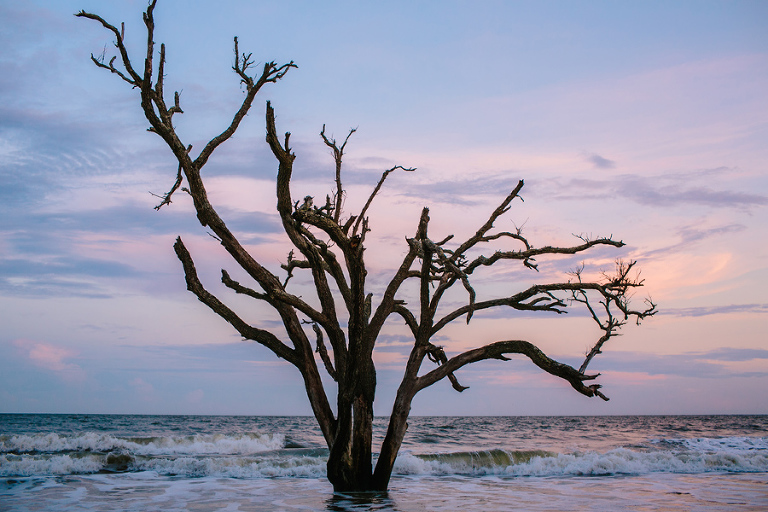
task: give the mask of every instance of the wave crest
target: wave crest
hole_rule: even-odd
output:
[[[240,433],[225,435],[204,435],[133,438],[94,433],[69,435],[45,434],[0,436],[0,477],[125,472],[152,472],[165,476],[253,478],[290,477],[322,477],[326,474],[327,448],[297,448],[280,434]],[[569,453],[557,453],[539,450],[516,451],[496,449],[480,451],[418,455],[405,451],[398,456],[393,475],[493,475],[515,477],[638,475],[653,473],[768,472],[768,437],[735,437],[656,440],[646,445],[615,449],[602,453],[593,451]]]
[[[564,454],[539,451],[508,451],[498,450],[428,455],[401,454],[395,465],[396,473],[406,475],[446,475],[451,474],[474,475],[527,476],[592,476],[626,474],[633,475],[663,472],[678,473],[739,472],[768,472],[768,438],[751,438],[735,437],[717,439],[667,440],[665,444],[674,446],[640,451],[621,447],[604,453],[590,452]]]
[[[280,449],[285,446],[285,437],[281,434],[246,433],[225,435],[221,434],[161,437],[119,437],[101,433],[87,432],[82,434],[68,435],[61,435],[54,433],[26,435],[0,436],[0,452],[18,454],[89,452],[105,453],[115,451],[124,451],[140,455],[183,454],[195,455],[200,454],[213,454],[244,455]]]

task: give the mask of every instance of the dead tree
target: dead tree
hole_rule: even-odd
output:
[[[365,243],[370,229],[367,211],[390,173],[413,170],[399,165],[385,171],[359,213],[347,217],[343,211],[342,159],[349,136],[340,145],[323,131],[320,135],[335,157],[335,184],[324,204],[315,204],[310,196],[299,202],[292,197],[290,184],[295,156],[289,145],[290,133],[279,138],[273,106],[266,102],[266,140],[277,161],[277,208],[285,233],[300,256],[291,251],[282,267],[288,275],[283,280],[263,266],[237,239],[208,199],[201,171],[216,149],[234,134],[261,88],[284,77],[296,64],[267,62],[253,75],[251,54],[241,53],[235,37],[233,68],[245,89],[245,96],[231,123],[193,158],[190,147],[180,139],[172,123],[174,114],[183,114],[178,93],[166,104],[164,89],[165,46],[155,52],[153,16],[156,0],[152,0],[143,16],[147,39],[143,69],[135,68],[125,45],[124,25],[119,29],[95,14],[80,11],[77,16],[95,20],[114,35],[117,54],[109,60],[90,56],[95,65],[111,72],[139,91],[142,109],[152,131],[164,140],[179,163],[176,181],[157,207],[167,206],[185,179],[201,226],[208,228],[254,284],[236,282],[222,269],[221,282],[236,293],[247,295],[275,310],[286,329],[282,337],[248,323],[200,282],[192,257],[179,237],[173,247],[183,266],[188,289],[246,339],[257,342],[297,368],[304,382],[306,393],[329,450],[327,475],[336,490],[386,490],[405,432],[413,398],[421,390],[447,378],[456,391],[464,391],[455,374],[466,365],[488,359],[508,360],[510,355],[521,354],[544,371],[567,381],[579,394],[608,400],[594,381],[599,374],[586,374],[588,364],[623,324],[655,314],[655,305],[648,299],[644,310],[633,310],[628,302],[633,290],[644,284],[634,272],[634,263],[618,262],[616,272],[595,281],[584,280],[579,269],[565,282],[537,284],[503,297],[479,299],[471,281],[477,271],[513,260],[535,272],[539,255],[576,255],[597,246],[623,247],[623,242],[607,238],[582,239],[571,247],[533,246],[521,231],[494,231],[494,222],[509,210],[513,200],[520,197],[523,181],[519,181],[473,236],[457,244],[451,235],[437,242],[430,237],[428,208],[422,210],[414,236],[407,239],[408,251],[386,287],[375,295],[366,289]],[[494,343],[451,355],[431,340],[454,320],[470,321],[475,313],[495,308],[562,313],[573,303],[583,304],[603,332],[579,369],[551,359],[529,341],[511,339]],[[402,318],[414,340],[374,469],[372,456],[372,429],[376,379],[373,354],[380,331],[393,315]],[[287,288],[294,271],[310,273],[320,307],[314,307]],[[466,291],[467,303],[454,309],[439,306],[447,291],[460,286]],[[321,378],[322,368],[338,386],[335,408],[330,402]],[[413,282],[418,290],[418,305],[410,306],[403,300],[404,284]],[[484,247],[497,247],[487,255],[470,256]],[[426,357],[435,366],[422,371]]]

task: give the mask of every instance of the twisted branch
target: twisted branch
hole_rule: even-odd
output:
[[[243,337],[257,342],[265,346],[278,356],[290,362],[296,366],[300,366],[300,359],[296,351],[283,344],[276,336],[269,332],[249,325],[211,293],[204,288],[199,279],[191,256],[179,236],[174,245],[174,249],[183,266],[188,290],[195,294],[201,302],[205,304],[213,311],[232,325]]]
[[[498,341],[476,349],[469,350],[451,358],[437,368],[417,379],[416,388],[422,389],[431,385],[464,366],[479,361],[488,359],[509,360],[505,354],[521,354],[526,356],[537,366],[549,374],[559,377],[569,382],[573,388],[583,395],[590,397],[597,396],[607,401],[608,397],[598,390],[602,387],[598,384],[585,385],[584,382],[596,379],[599,375],[587,375],[566,364],[551,359],[533,344],[522,340]]]

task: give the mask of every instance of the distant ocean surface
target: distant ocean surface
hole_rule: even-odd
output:
[[[78,415],[0,414],[0,511],[175,511],[188,510],[257,511],[360,510],[493,512],[515,510],[590,511],[764,511],[768,510],[768,416],[508,417],[413,417],[387,494],[336,495],[325,478],[327,451],[313,418],[296,417]],[[387,425],[384,418],[376,420],[375,437],[380,441]]]

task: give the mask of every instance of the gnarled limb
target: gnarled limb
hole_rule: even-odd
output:
[[[295,157],[289,146],[290,134],[286,132],[284,144],[280,142],[277,134],[274,110],[268,101],[266,111],[267,142],[278,161],[277,190],[277,208],[281,218],[284,230],[293,244],[309,262],[317,294],[321,304],[324,321],[319,322],[327,332],[336,360],[336,370],[343,374],[345,370],[347,351],[345,337],[340,327],[337,317],[335,300],[324,269],[324,264],[333,265],[336,257],[325,249],[326,258],[323,257],[322,247],[310,232],[301,226],[301,219],[293,215],[301,210],[294,210],[291,194],[290,183],[293,162]],[[349,287],[339,267],[334,265],[339,269],[331,273],[339,288],[345,290]],[[348,244],[346,236],[335,230],[337,244]],[[349,302],[353,301],[350,294]],[[312,209],[308,206],[307,211]]]
[[[497,251],[491,257],[480,256],[467,265],[465,272],[470,275],[478,266],[491,266],[497,261],[503,259],[522,260],[526,267],[537,270],[537,264],[533,263],[535,256],[546,254],[574,254],[583,252],[597,245],[607,245],[620,248],[626,245],[621,241],[616,241],[609,238],[597,238],[576,246],[566,247],[560,247],[546,246],[539,248],[529,248],[525,250],[515,251]],[[516,237],[514,238],[521,239],[522,237]]]
[[[419,328],[419,324],[412,312],[407,308],[404,301],[394,301],[392,308],[392,312],[397,314],[401,316],[407,325],[410,329],[415,338]]]
[[[599,391],[600,385],[594,384],[587,386],[583,382],[593,380],[600,375],[587,375],[566,364],[554,360],[548,357],[537,347],[529,342],[521,340],[507,340],[493,343],[464,352],[449,359],[444,363],[416,380],[416,391],[420,390],[431,385],[466,365],[487,359],[510,360],[505,354],[521,354],[526,356],[537,366],[549,374],[559,377],[569,382],[573,388],[583,395],[590,397],[597,396],[607,401],[607,397]]]
[[[443,347],[437,346],[430,343],[427,349],[427,357],[433,362],[439,365],[445,364],[448,360]],[[462,386],[458,381],[453,372],[449,372],[447,376],[453,387],[457,392],[462,392],[469,387]]]
[[[285,292],[279,280],[246,251],[229,229],[208,200],[207,194],[200,172],[215,148],[231,137],[250,108],[255,96],[262,86],[282,78],[290,68],[296,67],[292,62],[281,66],[271,63],[265,65],[261,76],[245,79],[248,64],[235,62],[236,72],[246,84],[246,95],[228,127],[207,144],[194,161],[188,153],[188,146],[182,143],[172,124],[172,115],[181,112],[178,94],[174,95],[173,107],[167,108],[163,95],[165,48],[161,46],[157,83],[153,89],[154,26],[153,13],[156,4],[153,0],[143,16],[147,31],[147,42],[143,76],[138,74],[132,64],[125,46],[123,32],[96,15],[81,11],[78,16],[95,20],[114,34],[124,71],[117,69],[114,57],[108,65],[92,57],[97,66],[109,70],[140,90],[141,106],[151,130],[161,136],[176,157],[189,185],[189,191],[201,225],[209,228],[233,258],[259,285],[270,298],[273,306],[283,321],[286,331],[294,346],[293,352],[288,352],[265,331],[257,330],[245,324],[216,298],[207,292],[199,283],[188,253],[184,250],[177,253],[184,264],[190,288],[199,298],[250,338],[257,339],[281,357],[288,358],[299,368],[306,385],[308,397],[326,439],[330,442],[334,435],[335,421],[322,385],[312,353],[312,348],[301,326],[297,313],[297,309],[316,321],[328,323],[327,318],[296,297]],[[334,328],[328,325],[330,332]]]
[[[466,314],[471,310],[475,312],[496,307],[505,306],[518,310],[529,311],[548,311],[558,313],[565,313],[566,303],[552,293],[557,291],[581,289],[578,285],[570,283],[553,283],[555,284],[534,285],[523,291],[506,297],[482,301],[460,307],[449,313],[436,322],[432,331],[435,334],[454,320]],[[599,288],[599,283],[583,283],[580,287]]]
[[[179,236],[174,245],[174,249],[183,266],[188,290],[195,294],[201,302],[205,304],[213,311],[232,325],[243,337],[257,342],[267,347],[278,356],[290,362],[296,366],[301,366],[301,357],[299,353],[283,344],[279,339],[270,332],[250,326],[235,313],[212,294],[205,289],[199,279],[191,256]]]

